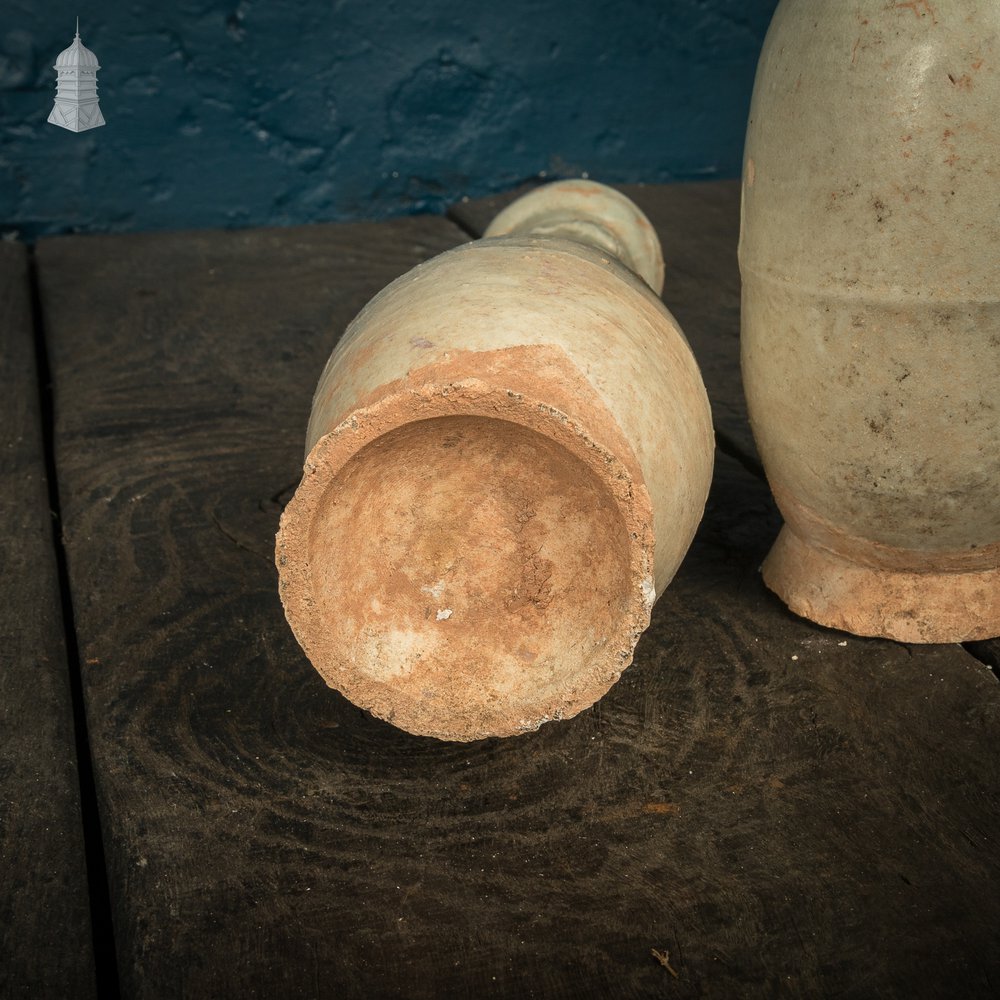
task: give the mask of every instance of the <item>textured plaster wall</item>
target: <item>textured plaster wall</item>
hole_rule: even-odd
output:
[[[0,230],[30,238],[41,233],[248,225],[375,217],[441,208],[463,195],[480,196],[544,172],[549,177],[583,173],[610,182],[737,175],[755,61],[776,0],[501,0],[337,0],[132,2],[0,0]],[[78,135],[45,123],[55,94],[54,57],[71,42],[78,13],[82,40],[100,58],[99,91],[107,126]]]

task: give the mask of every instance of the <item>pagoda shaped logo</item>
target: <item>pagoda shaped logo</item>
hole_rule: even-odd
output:
[[[99,106],[97,91],[97,72],[100,68],[96,55],[84,46],[79,36],[79,19],[77,19],[76,34],[73,43],[58,55],[54,68],[57,74],[57,92],[52,110],[48,118],[49,123],[77,132],[88,130],[106,124]]]

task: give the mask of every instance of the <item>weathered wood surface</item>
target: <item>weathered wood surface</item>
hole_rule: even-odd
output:
[[[23,245],[0,242],[0,537],[3,590],[0,605],[0,997],[93,997],[95,979],[70,686],[45,466],[26,250]]]
[[[739,367],[740,280],[736,252],[739,230],[740,182],[736,181],[686,183],[670,185],[613,185],[640,206],[660,235],[666,268],[662,297],[687,336],[705,380],[721,445],[748,455],[753,463],[758,461],[748,422]],[[529,187],[523,187],[506,194],[455,203],[448,215],[471,236],[480,236],[497,213]]]
[[[56,382],[61,495],[106,839],[124,995],[132,997],[475,997],[992,996],[1000,980],[997,827],[1000,692],[992,673],[958,646],[921,648],[845,636],[794,618],[762,586],[756,569],[779,524],[765,484],[722,455],[705,521],[680,575],[657,606],[632,668],[595,709],[521,738],[457,746],[411,737],[371,718],[325,688],[296,646],[280,612],[271,554],[279,507],[297,480],[311,391],[336,334],[368,296],[407,265],[462,238],[442,220],[419,220],[271,232],[56,239],[40,243],[43,302]],[[685,242],[704,238],[697,215],[682,229]],[[675,976],[651,955],[667,952]]]
[[[986,640],[966,643],[965,648],[971,653],[996,672],[1000,671],[1000,637]]]

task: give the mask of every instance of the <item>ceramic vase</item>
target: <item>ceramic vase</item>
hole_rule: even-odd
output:
[[[629,664],[654,602],[678,569],[702,514],[712,471],[713,439],[708,402],[695,360],[679,327],[656,295],[664,272],[659,243],[648,221],[627,198],[600,184],[578,181],[547,186],[518,200],[495,220],[485,238],[444,253],[394,281],[365,307],[336,346],[316,389],[307,436],[304,476],[281,521],[276,550],[281,599],[296,638],[327,683],[373,714],[413,733],[454,740],[514,735],[580,712],[603,695]]]
[[[1000,634],[1000,153],[1000,5],[993,0],[816,3],[812,0],[782,0],[775,13],[758,68],[745,149],[741,238],[743,375],[753,432],[785,526],[763,566],[764,580],[795,612],[828,626],[910,642],[952,642]]]

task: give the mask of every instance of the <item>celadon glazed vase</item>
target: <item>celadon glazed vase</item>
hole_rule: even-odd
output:
[[[707,395],[689,345],[657,294],[664,274],[659,242],[647,219],[626,197],[597,183],[574,181],[550,185],[522,198],[496,217],[485,238],[446,252],[394,281],[365,307],[336,346],[316,389],[307,436],[304,476],[281,521],[276,550],[281,600],[296,638],[327,683],[373,714],[413,733],[458,741],[517,734],[581,712],[608,691],[629,663],[656,599],[675,574],[703,513],[712,470],[713,436]]]
[[[764,580],[795,612],[828,626],[910,642],[953,642],[1000,634],[1000,4],[993,0],[854,0],[842,3],[781,0],[759,62],[745,149],[741,238],[743,378],[755,440],[785,524],[763,567]]]

